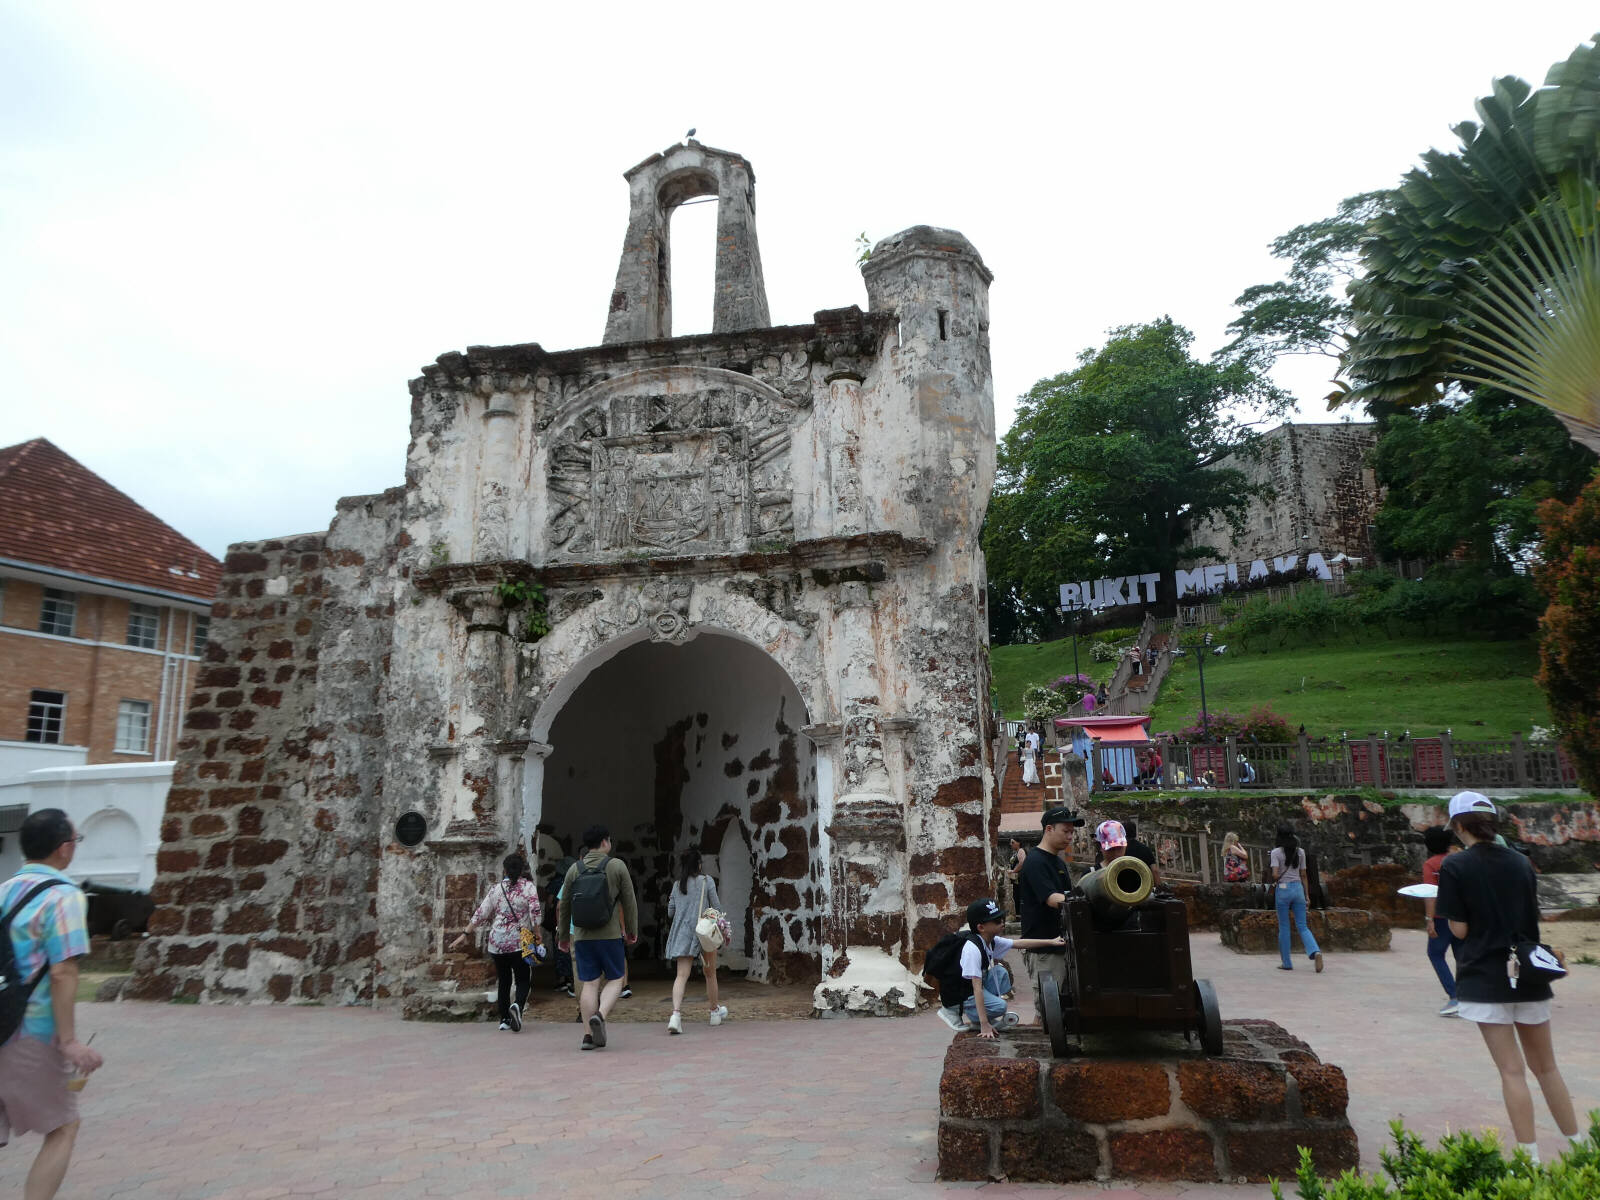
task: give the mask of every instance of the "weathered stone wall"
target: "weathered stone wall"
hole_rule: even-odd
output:
[[[1123,798],[1093,796],[1083,811],[1088,824],[1076,834],[1074,862],[1093,860],[1088,834],[1101,819],[1136,820],[1143,836],[1160,828],[1204,833],[1217,845],[1228,832],[1237,832],[1247,845],[1270,846],[1280,825],[1291,825],[1303,846],[1317,854],[1326,883],[1329,873],[1362,864],[1396,863],[1418,873],[1425,855],[1421,831],[1448,822],[1447,799],[1385,805],[1357,796],[1252,796],[1246,799],[1207,796],[1204,792],[1176,799],[1141,799],[1136,792]],[[1585,797],[1570,801],[1532,802],[1509,800],[1501,802],[1505,836],[1522,844],[1540,870],[1589,872],[1600,857],[1600,804]]]
[[[1313,549],[1330,558],[1340,552],[1369,560],[1373,553],[1370,529],[1381,501],[1381,491],[1366,460],[1377,439],[1375,424],[1374,423],[1285,424],[1265,434],[1264,454],[1259,460],[1227,458],[1217,464],[1242,470],[1251,481],[1271,484],[1273,497],[1250,502],[1242,532],[1235,536],[1225,523],[1201,523],[1190,534],[1194,544],[1212,546],[1227,561],[1245,561],[1289,554],[1304,555]]]
[[[359,1001],[373,997],[372,958],[376,937],[376,811],[381,789],[382,706],[379,702],[392,606],[387,577],[396,492],[344,502],[329,534],[235,546],[227,558],[202,670],[189,708],[167,803],[148,939],[138,957],[129,997]]]
[[[1359,909],[1332,907],[1307,912],[1307,925],[1322,950],[1336,952],[1381,952],[1390,949],[1392,928],[1389,919],[1385,914]],[[1276,912],[1257,909],[1234,909],[1223,912],[1220,924],[1221,943],[1240,954],[1278,954],[1278,921]],[[1290,952],[1296,957],[1304,955],[1298,934],[1293,933]]]

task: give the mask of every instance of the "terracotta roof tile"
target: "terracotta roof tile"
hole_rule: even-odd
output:
[[[46,439],[41,438],[0,449],[0,557],[103,579],[211,600],[218,590],[221,563]]]

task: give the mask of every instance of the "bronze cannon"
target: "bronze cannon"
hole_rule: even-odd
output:
[[[1153,898],[1151,869],[1138,859],[1123,855],[1084,876],[1062,907],[1062,931],[1067,943],[1062,985],[1049,975],[1040,976],[1041,1017],[1057,1058],[1072,1054],[1071,1040],[1082,1035],[1124,1031],[1175,1031],[1197,1039],[1206,1054],[1221,1055],[1223,1040],[1219,1003],[1211,981],[1193,978],[1185,905],[1172,896]]]

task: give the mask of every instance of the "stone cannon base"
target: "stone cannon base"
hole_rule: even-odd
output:
[[[1307,924],[1322,950],[1349,952],[1386,951],[1390,949],[1391,925],[1389,918],[1381,913],[1357,909],[1332,908],[1307,912]],[[1236,952],[1248,954],[1278,954],[1278,928],[1276,910],[1233,909],[1223,912],[1220,924],[1222,944]],[[1302,954],[1297,932],[1291,932],[1291,945],[1294,955]]]
[[[1085,1039],[1086,1045],[1109,1053],[1054,1060],[1044,1031],[1026,1026],[985,1042],[972,1033],[957,1034],[948,1051],[940,1083],[939,1174],[940,1179],[1063,1182],[1099,1179],[1178,1179],[1200,1181],[1258,1181],[1295,1174],[1300,1146],[1310,1147],[1320,1175],[1330,1176],[1359,1164],[1357,1137],[1345,1116],[1349,1090],[1342,1069],[1320,1061],[1307,1045],[1268,1020],[1225,1021],[1225,1056],[1207,1059],[1177,1036],[1157,1035]]]

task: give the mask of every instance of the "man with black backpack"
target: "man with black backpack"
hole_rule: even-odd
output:
[[[557,917],[557,931],[570,931],[570,940],[560,942],[560,950],[571,949],[575,971],[580,984],[580,1012],[590,1031],[584,1035],[579,1049],[591,1050],[607,1046],[606,1019],[623,989],[626,974],[625,945],[637,942],[638,918],[634,888],[625,862],[609,856],[613,845],[606,827],[594,824],[583,833],[585,856],[568,870],[562,890]]]
[[[27,863],[0,887],[0,1028],[0,1145],[4,1145],[12,1132],[38,1131],[45,1138],[25,1183],[24,1200],[48,1200],[56,1195],[69,1163],[79,1125],[76,1090],[69,1087],[69,1070],[82,1078],[103,1065],[100,1054],[77,1040],[74,1009],[78,982],[77,958],[89,952],[85,894],[64,872],[72,860],[79,839],[65,811],[45,808],[29,815],[22,824],[19,841]]]

